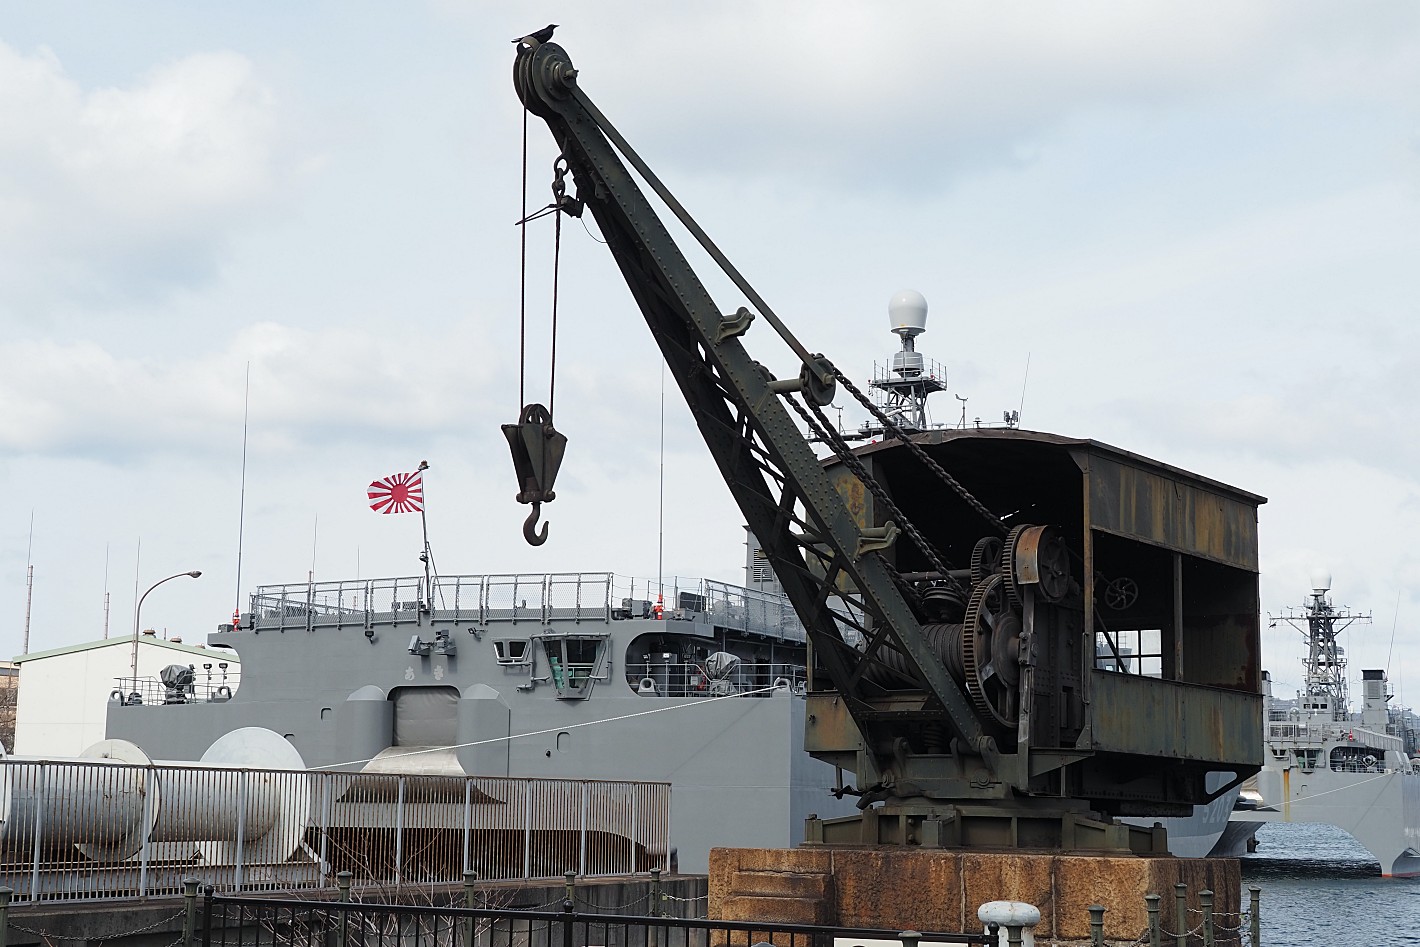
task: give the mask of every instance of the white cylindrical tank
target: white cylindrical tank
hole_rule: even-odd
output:
[[[922,294],[914,290],[905,289],[894,292],[889,302],[888,311],[891,331],[905,338],[910,338],[925,332],[928,307],[927,301]]]
[[[145,842],[193,842],[207,864],[250,864],[282,862],[296,849],[309,814],[310,801],[304,762],[295,748],[277,733],[261,728],[243,728],[227,734],[211,745],[200,761],[152,761],[140,748],[125,740],[105,740],[88,748],[80,758],[61,760],[10,757],[3,766],[3,786],[0,790],[0,834],[11,840],[35,835],[45,847],[71,845],[95,861],[123,860],[137,854]]]

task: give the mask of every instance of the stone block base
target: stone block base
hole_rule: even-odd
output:
[[[794,849],[713,849],[709,858],[709,917],[720,920],[810,923],[903,930],[962,932],[980,930],[975,911],[983,902],[1015,899],[1039,907],[1043,918],[1035,933],[1038,940],[1089,943],[1089,905],[1104,905],[1106,940],[1131,943],[1147,930],[1146,894],[1160,894],[1162,924],[1167,931],[1196,928],[1202,917],[1192,912],[1181,929],[1175,915],[1175,883],[1187,884],[1190,912],[1199,910],[1199,891],[1213,890],[1220,945],[1239,943],[1235,935],[1222,933],[1224,928],[1237,927],[1241,893],[1240,869],[1236,859],[1182,859],[1171,857],[969,852],[932,850],[798,848]]]

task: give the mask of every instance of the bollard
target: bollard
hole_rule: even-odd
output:
[[[1033,929],[1040,922],[1041,916],[1037,908],[1027,903],[1015,901],[993,901],[979,906],[977,914],[978,920],[988,927],[986,932],[990,933],[990,925],[998,925],[1006,929],[1006,943],[1014,947],[1033,947],[1034,943]]]
[[[8,887],[0,887],[0,947],[6,947],[8,935],[8,916],[9,906],[13,896],[13,890]]]
[[[468,870],[463,873],[464,891],[464,908],[469,909],[475,907],[475,884],[477,880],[477,872],[472,870]],[[473,947],[475,932],[474,921],[472,917],[464,918],[464,947]]]
[[[569,870],[564,873],[565,883],[565,900],[570,903],[574,903],[575,897],[576,872]]]
[[[1175,885],[1176,908],[1176,930],[1175,937],[1176,947],[1187,947],[1188,933],[1189,927],[1187,909],[1187,885],[1180,882]]]
[[[351,901],[350,894],[352,885],[353,875],[349,870],[338,872],[336,877],[339,894],[339,899],[342,903]]]
[[[569,896],[563,903],[562,932],[563,930],[562,947],[574,947],[573,932],[574,911],[575,906],[571,896],[571,879],[575,873],[567,872],[569,879],[568,891]]]
[[[1202,923],[1204,947],[1214,947],[1213,891],[1205,889],[1199,892],[1199,896],[1203,919]]]
[[[183,947],[192,947],[195,934],[197,910],[197,900],[200,884],[198,879],[183,879],[183,895],[185,903],[185,909],[182,939]],[[4,944],[0,943],[0,947]]]
[[[1145,896],[1148,919],[1149,947],[1161,947],[1160,910],[1161,895],[1150,894]]]
[[[1104,947],[1104,916],[1106,907],[1096,904],[1088,907],[1088,911],[1090,915],[1091,939],[1092,947]]]
[[[1250,888],[1250,925],[1251,947],[1260,947],[1260,900],[1261,888],[1253,884]]]
[[[914,930],[906,930],[899,933],[898,937],[901,943],[901,947],[917,947],[921,939],[921,933]]]

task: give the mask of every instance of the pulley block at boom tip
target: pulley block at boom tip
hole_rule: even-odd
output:
[[[550,411],[541,404],[528,404],[521,410],[518,423],[502,425],[501,429],[508,440],[520,489],[516,496],[517,502],[532,504],[532,509],[523,527],[524,538],[531,545],[541,545],[546,541],[548,526],[544,523],[539,533],[537,529],[542,503],[554,500],[556,496],[553,486],[565,452],[567,438],[554,429]]]

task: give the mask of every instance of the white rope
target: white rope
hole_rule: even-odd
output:
[[[591,721],[556,726],[540,730],[450,745],[412,749],[407,752],[388,755],[382,759],[398,759],[427,753],[506,742],[527,737],[539,736],[613,723],[682,709],[699,707],[714,702],[745,697],[772,692],[781,688],[772,685],[737,693],[690,700],[686,703],[652,709]],[[330,770],[372,762],[375,757],[330,764],[319,769]]]

